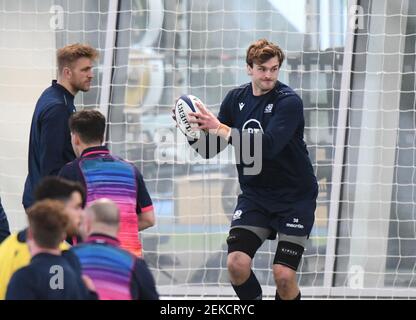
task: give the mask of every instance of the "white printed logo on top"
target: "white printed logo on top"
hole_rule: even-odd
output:
[[[241,211],[243,210],[236,210],[234,214],[233,213],[233,217],[232,220],[234,221],[242,218],[241,217],[241,216],[243,212]]]
[[[273,107],[275,105],[271,104],[269,104],[265,107],[264,112],[265,113],[272,113]]]
[[[248,119],[243,125],[242,130],[243,132],[247,132],[251,134],[260,132],[263,133],[264,133],[261,123],[256,119]]]

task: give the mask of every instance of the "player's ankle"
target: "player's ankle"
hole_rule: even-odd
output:
[[[236,293],[240,300],[262,300],[262,290],[260,284],[252,270],[250,276],[250,277],[242,284],[238,286],[234,285],[232,285]]]

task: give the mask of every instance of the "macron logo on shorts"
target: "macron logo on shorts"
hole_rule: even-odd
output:
[[[243,210],[236,210],[234,214],[233,213],[233,217],[232,220],[234,221],[240,219],[243,212],[241,211]]]
[[[295,218],[293,218],[293,223],[286,223],[286,227],[293,228],[304,229],[304,226],[303,225],[299,223],[299,219]]]

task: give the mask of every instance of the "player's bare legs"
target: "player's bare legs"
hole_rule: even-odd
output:
[[[297,282],[296,275],[295,271],[283,265],[279,264],[273,264],[273,273],[277,289],[280,299],[285,300],[293,300],[298,296],[300,291]]]
[[[229,254],[227,258],[227,266],[231,283],[236,286],[239,286],[247,281],[251,273],[251,265],[252,259],[244,252],[237,251]]]

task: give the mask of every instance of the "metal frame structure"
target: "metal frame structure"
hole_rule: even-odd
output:
[[[345,155],[348,132],[347,127],[353,85],[352,80],[353,60],[356,38],[356,26],[348,23],[342,70],[341,89],[337,123],[335,150],[332,175],[328,229],[323,287],[302,287],[303,296],[318,298],[339,298],[344,297],[353,298],[390,298],[394,297],[401,298],[416,298],[416,289],[410,288],[377,288],[373,289],[361,288],[355,289],[344,286],[334,286],[334,282],[338,229],[340,209],[340,202],[342,198],[342,189]],[[114,66],[114,53],[116,34],[118,0],[111,0],[107,26],[107,33],[103,72],[102,89],[100,99],[100,111],[107,116],[111,95],[112,70]],[[184,285],[172,284],[158,287],[160,294],[167,297],[178,297],[182,296],[199,297],[231,297],[236,295],[231,287],[218,286]],[[264,289],[264,296],[274,296],[275,288],[267,285]],[[360,0],[348,0],[348,7],[353,8],[360,4]],[[355,11],[349,13],[348,21],[355,16]],[[388,11],[387,6],[383,9]]]

